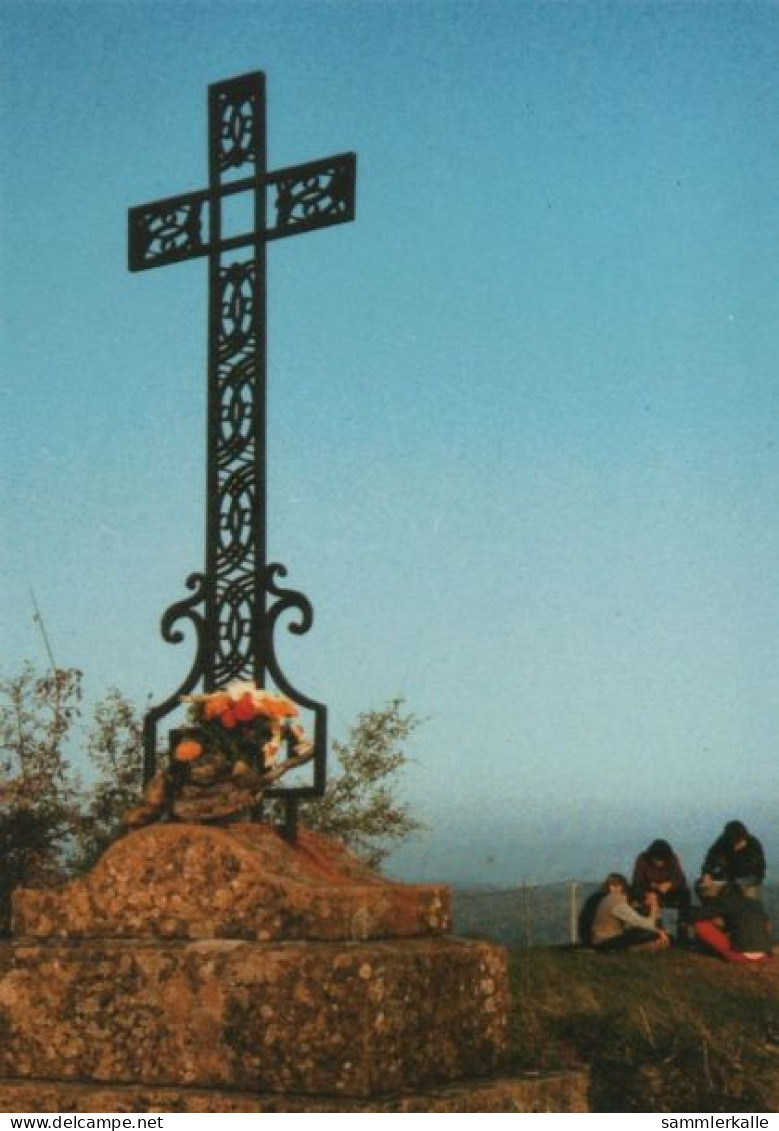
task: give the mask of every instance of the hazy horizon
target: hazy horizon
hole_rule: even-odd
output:
[[[387,860],[384,869],[388,875],[410,882],[443,882],[461,886],[486,885],[505,887],[562,882],[566,880],[599,881],[612,870],[631,875],[635,857],[659,836],[670,841],[677,852],[690,885],[698,877],[705,854],[721,832],[726,820],[740,818],[737,811],[724,810],[710,815],[703,811],[688,814],[685,824],[676,826],[627,807],[618,809],[619,820],[610,806],[596,803],[587,806],[592,826],[587,832],[583,821],[571,821],[562,810],[545,814],[518,814],[514,821],[503,813],[487,822],[461,812],[457,828],[434,828],[405,844]],[[775,829],[771,803],[769,799],[750,830],[762,842],[768,865],[766,882],[779,882],[779,836]]]

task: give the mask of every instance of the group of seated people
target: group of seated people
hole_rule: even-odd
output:
[[[631,885],[622,873],[609,873],[599,890],[584,903],[579,924],[580,942],[604,953],[638,947],[658,950],[671,945],[671,938],[663,922],[663,909],[672,907],[677,913],[677,941],[695,940],[730,963],[762,962],[771,956],[770,922],[759,897],[765,871],[763,847],[740,820],[731,820],[708,851],[699,876],[691,892],[679,859],[667,840],[656,839],[637,857]],[[693,890],[699,902],[693,905]]]

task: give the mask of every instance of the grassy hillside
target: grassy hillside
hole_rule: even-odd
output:
[[[516,1068],[537,1069],[587,1065],[591,1072],[590,1110],[605,1112],[721,1112],[772,1113],[779,1110],[779,957],[757,967],[731,966],[701,953],[682,951],[646,952],[630,955],[599,955],[586,950],[537,949],[512,952],[512,1043]]]

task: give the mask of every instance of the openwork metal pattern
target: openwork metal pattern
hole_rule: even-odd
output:
[[[257,166],[259,161],[264,168],[265,156],[264,75],[248,75],[211,87],[212,124],[215,114],[217,134],[212,131],[212,138],[215,142],[219,173],[246,166]]]
[[[223,688],[232,678],[254,679],[256,647],[260,625],[255,607],[258,572],[264,564],[258,554],[264,544],[264,524],[260,522],[264,473],[259,448],[257,372],[262,335],[258,264],[252,257],[225,265],[220,262],[216,287],[215,371],[218,418],[215,422],[214,461],[210,468],[209,499],[215,502],[215,537],[210,564],[214,586],[212,670],[208,674],[209,685]],[[264,657],[257,654],[258,669],[263,668]]]
[[[269,185],[276,189],[271,204],[271,222],[268,233],[270,238],[277,238],[301,231],[351,220],[354,216],[355,158],[353,154],[345,154],[328,160],[279,171],[268,178]]]
[[[294,829],[297,799],[323,793],[326,774],[326,708],[298,691],[284,675],[275,654],[274,631],[282,618],[291,613],[290,632],[307,633],[314,617],[310,602],[300,593],[277,584],[287,569],[266,559],[266,242],[354,219],[356,156],[348,153],[270,173],[266,172],[264,75],[256,72],[209,87],[209,187],[129,209],[129,270],[137,271],[207,255],[209,266],[209,338],[206,568],[186,580],[191,596],[172,605],[161,619],[164,640],[179,644],[185,636],[177,625],[186,621],[195,634],[196,652],[189,674],[174,693],[147,713],[144,727],[145,773],[148,780],[156,769],[158,725],[200,681],[209,692],[235,679],[250,679],[265,687],[268,679],[314,718],[313,782],[302,786],[288,786],[271,791],[286,799],[288,827]],[[235,193],[252,193],[254,222],[245,233],[223,234],[224,202]]]
[[[151,206],[132,209],[130,213],[130,242],[133,260],[144,267],[151,267],[204,255],[207,245],[204,235],[207,199],[204,194],[194,194],[188,197],[175,198],[169,201],[161,201]]]

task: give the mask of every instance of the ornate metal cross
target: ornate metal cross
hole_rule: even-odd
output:
[[[288,824],[294,825],[297,798],[324,792],[326,756],[326,708],[296,690],[281,672],[274,650],[274,627],[282,614],[292,611],[299,616],[288,627],[300,635],[312,626],[312,606],[302,594],[279,586],[277,579],[287,574],[283,565],[266,563],[266,242],[354,219],[356,155],[348,153],[273,172],[266,171],[265,75],[256,72],[209,86],[209,188],[134,207],[129,212],[129,269],[134,272],[207,255],[209,267],[207,498],[205,571],[188,576],[189,597],[171,606],[162,617],[163,639],[176,644],[184,638],[176,623],[188,619],[196,634],[196,656],[187,678],[171,696],[147,712],[144,727],[144,768],[147,781],[156,770],[157,726],[201,680],[209,692],[234,679],[249,679],[264,687],[268,676],[280,690],[314,715],[314,769],[312,786],[278,788],[276,793],[286,798]],[[235,231],[230,213],[247,213],[254,217],[248,231]]]

